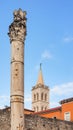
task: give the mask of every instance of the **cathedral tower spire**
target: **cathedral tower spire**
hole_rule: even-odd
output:
[[[40,84],[44,85],[44,83],[42,71],[42,63],[40,63],[40,68],[38,78],[37,85]]]

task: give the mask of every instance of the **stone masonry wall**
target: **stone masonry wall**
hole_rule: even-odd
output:
[[[5,110],[0,110],[0,130],[10,130],[10,112],[9,112]]]
[[[25,115],[25,122],[26,130],[73,130],[73,122],[64,121],[55,119],[48,119],[41,117],[40,117],[36,115]],[[0,130],[10,130],[10,112],[9,112],[5,110],[0,110]]]

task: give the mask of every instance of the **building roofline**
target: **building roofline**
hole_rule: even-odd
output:
[[[24,107],[24,112],[26,110],[32,112],[33,112],[35,111],[25,108]]]
[[[46,110],[37,112],[32,113],[35,115],[38,114],[43,114],[52,112],[57,111],[61,111],[61,108],[63,107],[59,106],[57,107]]]
[[[62,104],[66,103],[71,102],[73,101],[73,97],[70,98],[59,101],[61,102],[58,103]]]
[[[8,106],[8,107],[1,109],[0,110],[9,110],[7,109],[11,110],[11,107]],[[33,112],[35,111],[25,108],[24,107],[24,112],[25,110],[28,111]]]

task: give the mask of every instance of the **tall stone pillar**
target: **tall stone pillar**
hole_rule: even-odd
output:
[[[26,12],[21,10],[20,8],[19,10],[15,10],[14,13],[14,20],[9,27],[9,33],[8,33],[10,38],[11,46],[11,94],[10,98],[12,99],[10,99],[11,105],[11,130],[24,130],[24,102],[24,42],[26,34]]]

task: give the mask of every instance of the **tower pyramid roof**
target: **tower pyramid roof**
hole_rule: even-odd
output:
[[[44,85],[43,74],[42,75],[42,70],[41,66],[42,64],[40,62],[40,68],[38,77],[37,84],[37,85],[40,84]]]

